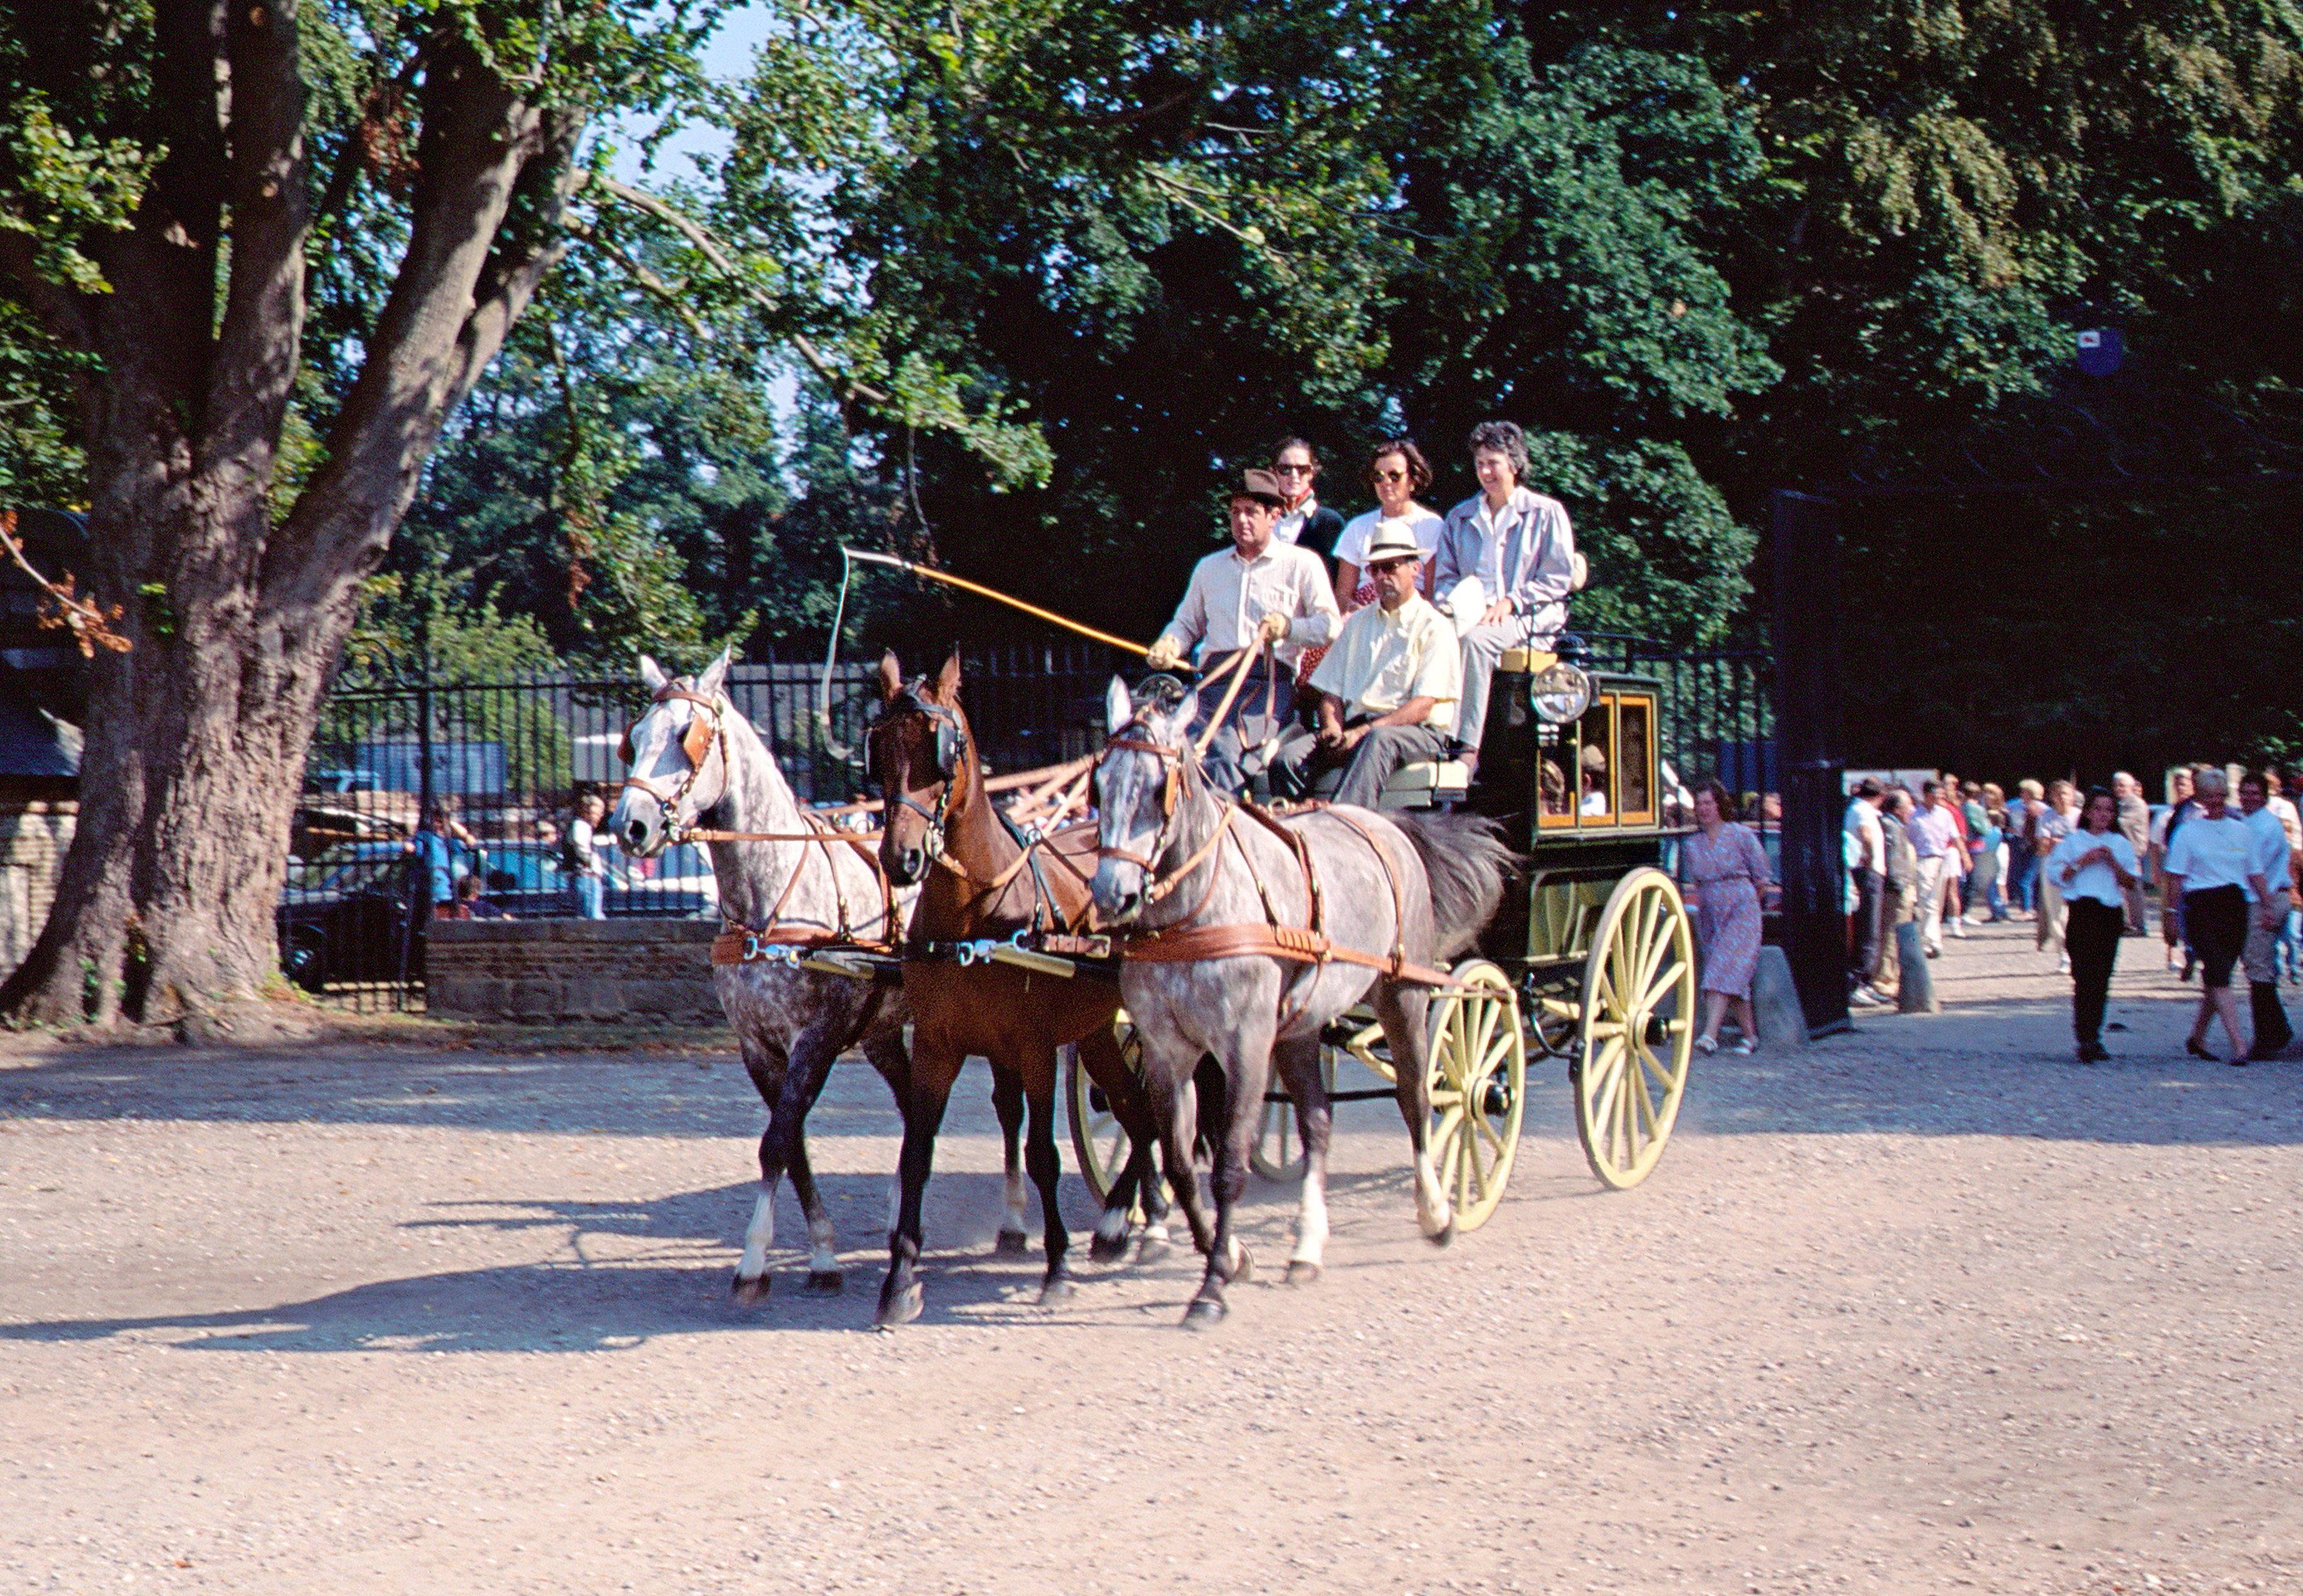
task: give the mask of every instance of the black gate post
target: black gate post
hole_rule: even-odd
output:
[[[1778,704],[1776,733],[1783,774],[1782,885],[1785,950],[1811,1035],[1848,1027],[1842,830],[1840,512],[1836,501],[1780,490],[1771,498],[1772,557],[1775,578],[1774,636]]]

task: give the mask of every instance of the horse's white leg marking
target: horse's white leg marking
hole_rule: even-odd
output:
[[[901,1187],[900,1177],[890,1178],[888,1189],[887,1208],[887,1229],[892,1235],[897,1229],[900,1218]]]
[[[1020,1168],[1011,1168],[1006,1172],[1005,1207],[1000,1228],[1006,1234],[1027,1234],[1027,1188],[1025,1176]]]
[[[810,1271],[813,1275],[839,1273],[840,1267],[834,1242],[833,1226],[828,1213],[811,1220],[809,1225],[811,1243]]]
[[[1315,1266],[1322,1265],[1324,1246],[1329,1233],[1327,1208],[1324,1198],[1324,1156],[1315,1150],[1309,1153],[1300,1195],[1296,1245],[1291,1262],[1307,1262]]]
[[[1096,1236],[1108,1244],[1115,1244],[1124,1241],[1127,1230],[1129,1212],[1126,1208],[1115,1206],[1106,1208],[1099,1218],[1096,1227]]]
[[[738,1279],[748,1280],[761,1279],[766,1272],[765,1258],[767,1251],[775,1245],[774,1188],[763,1185],[756,1200],[754,1213],[746,1232],[744,1249],[737,1272]]]
[[[1418,1216],[1421,1228],[1428,1237],[1436,1237],[1447,1230],[1453,1220],[1450,1206],[1445,1189],[1438,1177],[1428,1149],[1418,1152],[1415,1160],[1415,1179]]]

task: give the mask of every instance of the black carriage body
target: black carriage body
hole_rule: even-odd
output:
[[[1666,687],[1653,676],[1593,671],[1591,703],[1581,716],[1560,725],[1548,724],[1530,708],[1531,662],[1524,651],[1507,651],[1493,680],[1478,780],[1468,795],[1469,806],[1497,820],[1528,864],[1480,940],[1480,953],[1506,968],[1524,971],[1528,997],[1562,992],[1582,980],[1594,928],[1617,883],[1636,868],[1663,866],[1668,833],[1685,823],[1658,757],[1658,728]]]

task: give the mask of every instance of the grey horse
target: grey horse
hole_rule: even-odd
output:
[[[1298,1106],[1307,1160],[1290,1281],[1317,1279],[1328,1230],[1323,1191],[1331,1113],[1318,1065],[1322,1028],[1363,998],[1371,1002],[1392,1052],[1399,1105],[1413,1152],[1415,1203],[1423,1234],[1441,1246],[1453,1237],[1453,1214],[1428,1149],[1424,987],[1343,959],[1317,963],[1252,952],[1169,962],[1132,957],[1122,966],[1121,995],[1143,1045],[1143,1073],[1171,1170],[1189,1171],[1195,1128],[1194,1064],[1210,1053],[1226,1076],[1225,1124],[1215,1146],[1216,1228],[1205,1278],[1184,1322],[1208,1325],[1225,1314],[1224,1287],[1251,1267],[1231,1224],[1273,1067]],[[1309,885],[1293,847],[1212,789],[1186,736],[1197,702],[1175,692],[1148,692],[1139,703],[1115,677],[1106,704],[1111,737],[1095,771],[1101,845],[1092,891],[1103,924],[1141,933],[1207,927],[1309,925]],[[1496,909],[1514,860],[1487,820],[1469,815],[1425,817],[1337,806],[1296,815],[1281,823],[1308,849],[1332,943],[1374,958],[1430,967],[1468,948]],[[1177,1200],[1190,1205],[1198,1195],[1177,1183]]]
[[[788,1173],[807,1220],[810,1242],[807,1290],[836,1293],[843,1285],[831,1221],[811,1174],[804,1122],[839,1055],[858,1046],[902,1101],[910,1065],[903,1034],[910,1015],[901,988],[809,970],[773,956],[714,967],[713,984],[771,1119],[759,1147],[760,1186],[731,1288],[748,1305],[768,1292],[766,1254],[774,1245],[774,1195]],[[729,656],[725,652],[694,680],[671,679],[650,657],[639,658],[640,677],[654,700],[629,733],[629,777],[607,824],[620,849],[635,857],[656,855],[678,831],[698,827],[797,837],[811,831],[795,795],[757,732],[725,697]],[[837,932],[843,926],[856,942],[901,941],[918,889],[894,891],[892,924],[877,865],[869,852],[843,843],[714,840],[709,844],[721,914],[731,929]],[[1019,1144],[1024,1107],[1020,1082],[995,1080],[995,1102],[1007,1139],[1008,1187],[998,1246],[1004,1254],[1025,1250],[1025,1192]]]

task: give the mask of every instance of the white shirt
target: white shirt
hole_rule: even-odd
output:
[[[1843,821],[1843,830],[1859,843],[1859,854],[1852,867],[1885,873],[1886,866],[1885,836],[1877,806],[1858,797],[1849,803]]]
[[[2065,901],[2081,898],[2089,899],[2113,908],[2123,908],[2124,900],[2113,866],[2098,860],[2079,867],[2067,882],[2063,872],[2081,857],[2099,846],[2108,850],[2120,868],[2131,876],[2137,873],[2138,860],[2131,842],[2115,827],[2100,834],[2076,828],[2060,840],[2048,857],[2046,866]]]
[[[2286,832],[2277,815],[2267,806],[2242,817],[2253,839],[2251,863],[2254,873],[2263,875],[2268,891],[2276,897],[2290,884],[2292,852],[2288,844]]]
[[[2254,832],[2234,812],[2227,808],[2220,819],[2210,821],[2202,810],[2187,818],[2168,847],[2164,867],[2169,875],[2182,877],[2186,893],[2225,886],[2240,886],[2252,903],[2256,899],[2246,877],[2254,871]]]
[[[1366,552],[1379,526],[1386,523],[1406,529],[1428,562],[1435,556],[1445,524],[1440,517],[1430,514],[1387,518],[1379,508],[1364,512],[1346,523],[1335,545],[1334,557],[1339,562],[1348,562],[1365,575]]]
[[[1923,807],[1914,813],[1905,823],[1918,857],[1924,859],[1948,855],[1957,846],[1958,826],[1948,806],[1939,804],[1931,807]]]
[[[2265,807],[2279,817],[2288,839],[2290,849],[2303,849],[2303,813],[2299,813],[2297,806],[2284,796],[2273,796],[2267,799]]]
[[[1312,674],[1310,685],[1343,701],[1346,718],[1387,714],[1415,697],[1430,697],[1435,701],[1423,724],[1452,727],[1461,693],[1461,648],[1451,623],[1419,595],[1412,593],[1395,614],[1376,604],[1365,605],[1346,620],[1337,641]]]
[[[1341,621],[1324,562],[1313,552],[1274,540],[1253,562],[1242,559],[1236,546],[1203,558],[1195,566],[1184,599],[1162,634],[1185,654],[1203,640],[1211,654],[1227,654],[1256,642],[1257,628],[1265,615],[1278,612],[1291,619],[1286,639],[1278,649],[1278,658],[1292,668],[1305,646],[1329,642]]]
[[[1272,536],[1275,543],[1293,546],[1296,545],[1311,518],[1317,512],[1319,506],[1315,496],[1308,494],[1296,508],[1283,514],[1275,520]]]
[[[606,872],[596,850],[594,827],[580,815],[570,821],[569,836],[576,857],[582,861],[581,874],[586,876],[601,876]]]

